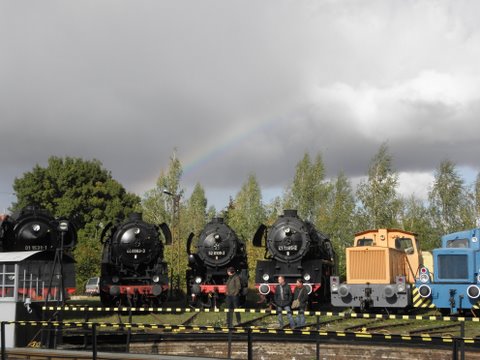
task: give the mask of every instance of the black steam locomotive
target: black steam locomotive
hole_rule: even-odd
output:
[[[47,250],[52,251],[63,246],[64,249],[70,249],[74,246],[77,237],[75,227],[71,225],[67,219],[55,219],[48,210],[38,208],[34,206],[28,206],[6,218],[2,223],[0,232],[2,240],[1,246],[1,250],[5,252],[10,251],[43,251]],[[61,225],[66,227],[62,230]]]
[[[329,277],[334,273],[335,265],[335,254],[331,243],[328,237],[315,229],[314,225],[310,222],[301,220],[298,216],[296,210],[285,210],[283,215],[279,217],[268,231],[265,225],[260,225],[253,239],[254,246],[263,247],[262,240],[266,236],[266,245],[265,260],[257,260],[255,283],[262,299],[271,302],[280,275],[285,277],[286,282],[290,284],[293,293],[296,279],[301,277],[308,291],[310,303],[329,302]]]
[[[190,302],[192,306],[212,306],[216,307],[219,299],[224,298],[226,292],[227,268],[234,267],[239,275],[241,280],[243,291],[246,291],[248,284],[248,270],[247,257],[245,243],[239,239],[233,230],[223,222],[223,218],[213,218],[205,227],[199,236],[196,246],[197,250],[196,254],[191,252],[191,245],[195,234],[191,233],[187,241],[187,249],[189,268],[186,273],[187,293]],[[246,294],[243,292],[241,297],[243,301]]]
[[[147,305],[156,306],[166,300],[169,285],[167,264],[164,260],[164,245],[160,238],[161,233],[165,239],[165,244],[170,245],[172,240],[170,231],[166,223],[158,226],[144,222],[140,213],[132,213],[126,221],[117,223],[109,223],[102,232],[101,237],[103,248],[100,282],[100,295],[101,301],[104,306],[116,305],[135,306]]]
[[[3,216],[0,225],[0,258],[5,258],[5,263],[0,265],[5,275],[12,273],[13,277],[5,276],[0,297],[12,297],[22,301],[28,298],[30,302],[39,301],[64,301],[67,297],[75,292],[75,275],[74,262],[71,252],[76,243],[77,237],[75,224],[64,218],[57,219],[49,211],[33,206],[28,206],[9,216]]]

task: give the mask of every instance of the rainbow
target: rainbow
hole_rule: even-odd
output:
[[[272,126],[276,119],[269,119],[269,120],[256,124],[253,126],[242,131],[231,131],[230,135],[222,137],[221,141],[218,142],[204,141],[205,146],[199,149],[195,149],[195,155],[188,157],[183,168],[183,175],[188,176],[195,172],[197,169],[202,167],[214,160],[226,156],[231,151],[247,141],[257,134],[266,130]]]

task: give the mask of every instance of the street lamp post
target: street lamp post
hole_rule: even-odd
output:
[[[181,194],[176,194],[172,193],[165,189],[164,188],[163,193],[171,197],[172,197],[173,206],[172,209],[172,224],[174,237],[173,240],[174,245],[176,241],[176,279],[177,291],[180,287],[180,210],[179,206],[180,204]],[[173,261],[174,253],[172,250],[172,268],[173,266]],[[172,281],[173,283],[173,276]]]

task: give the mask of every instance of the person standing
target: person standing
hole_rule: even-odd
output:
[[[308,299],[308,293],[306,288],[303,284],[303,279],[296,279],[296,285],[293,296],[293,301],[298,300],[299,304],[298,308],[294,309],[298,311],[296,318],[296,326],[301,327],[305,326],[306,321],[305,320],[305,315],[304,313],[307,307]]]
[[[283,320],[282,311],[284,310],[286,311],[290,326],[293,329],[295,325],[291,312],[291,307],[290,307],[292,300],[292,293],[289,284],[286,283],[284,276],[278,276],[278,285],[276,286],[276,290],[274,296],[274,302],[276,306],[278,322],[279,322],[279,327],[283,329]]]
[[[227,318],[227,325],[229,328],[232,327],[233,313],[235,309],[239,308],[241,287],[241,281],[234,267],[229,267],[227,270],[228,278],[226,282],[226,296]],[[237,324],[241,322],[241,317],[239,312],[235,312],[236,316]]]

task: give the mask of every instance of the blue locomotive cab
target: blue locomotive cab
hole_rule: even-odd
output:
[[[479,243],[480,233],[480,229],[473,229],[445,235],[442,238],[442,248],[434,249],[432,253],[433,255],[434,271],[432,275],[425,268],[421,268],[417,282],[417,286],[422,297],[431,297],[433,304],[443,313],[450,313],[454,314],[467,310],[479,309],[480,291],[480,248]]]

